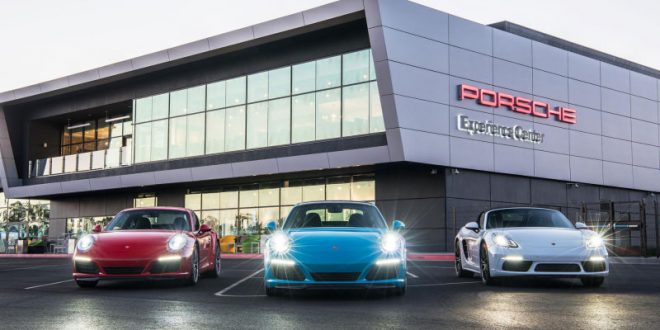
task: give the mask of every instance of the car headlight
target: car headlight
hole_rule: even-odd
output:
[[[401,248],[402,244],[402,239],[400,235],[392,232],[387,232],[389,233],[384,234],[381,240],[381,248],[383,252],[388,253],[392,253],[396,252]]]
[[[77,246],[78,251],[83,252],[85,252],[91,249],[94,244],[95,240],[93,236],[89,235],[85,235],[87,236],[84,236],[78,241]]]
[[[519,245],[514,241],[505,235],[503,234],[495,234],[492,239],[495,244],[500,247],[515,248],[517,248]]]
[[[272,251],[277,254],[283,254],[289,251],[291,246],[290,240],[288,236],[281,232],[273,234],[269,241],[269,245]]]
[[[170,252],[175,252],[179,251],[184,248],[187,242],[185,235],[179,234],[172,236],[169,240],[167,245]]]
[[[589,249],[590,248],[594,249],[602,247],[604,244],[603,240],[601,237],[597,235],[593,235],[586,240],[586,245]]]

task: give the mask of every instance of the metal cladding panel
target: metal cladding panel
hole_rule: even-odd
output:
[[[493,28],[450,15],[446,21],[448,36],[446,40],[430,36],[426,28],[438,23],[444,28],[446,20],[432,21],[434,10],[411,2],[399,1],[371,0],[365,2],[365,10],[377,71],[384,115],[386,119],[388,147],[391,159],[594,184],[606,184],[626,188],[660,191],[660,160],[660,112],[658,79]],[[526,113],[526,108],[507,103],[510,98],[521,98],[536,101],[539,116],[566,108],[575,109],[576,123],[570,123],[552,114],[545,118]],[[508,128],[543,134],[533,142],[504,136],[498,132]],[[477,91],[476,98],[468,88],[461,99],[461,85],[474,86]],[[447,55],[448,72],[440,65]],[[469,118],[462,127],[460,116]]]

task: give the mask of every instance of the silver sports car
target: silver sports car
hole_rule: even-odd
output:
[[[479,273],[484,284],[494,284],[498,278],[526,276],[579,278],[585,286],[596,287],[600,286],[609,272],[608,254],[602,238],[599,234],[590,230],[583,224],[579,222],[575,225],[560,212],[551,209],[524,207],[493,209],[482,213],[477,222],[471,222],[462,227],[455,239],[455,266],[457,277],[470,277],[475,273]]]

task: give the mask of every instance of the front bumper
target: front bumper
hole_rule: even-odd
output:
[[[559,277],[563,278],[592,277],[600,277],[609,275],[609,263],[607,254],[603,254],[599,251],[594,252],[564,253],[556,255],[551,255],[544,253],[516,253],[494,253],[490,252],[490,273],[492,277],[517,277],[521,276],[536,277]],[[511,255],[521,256],[523,260],[507,260]],[[602,260],[591,260],[591,257],[595,257],[602,258]]]
[[[265,260],[264,277],[265,286],[269,288],[280,288],[298,290],[322,290],[326,289],[337,290],[374,289],[401,288],[406,285],[406,268],[405,259],[402,259],[397,265],[377,265],[373,263],[364,266],[361,270],[353,272],[328,272],[327,269],[333,269],[332,265],[325,265],[325,272],[315,272],[304,264],[298,263],[286,266],[276,265],[270,264],[270,260]],[[337,265],[336,269],[341,269],[342,265]]]
[[[73,277],[77,280],[87,280],[91,281],[106,280],[141,280],[174,279],[183,279],[189,277],[190,261],[185,258],[173,261],[160,261],[157,259],[125,259],[121,260],[113,259],[93,259],[86,261],[77,260],[74,256],[73,263]]]

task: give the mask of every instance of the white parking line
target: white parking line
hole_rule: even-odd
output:
[[[240,280],[220,291],[214,294],[217,296],[238,297],[249,297],[262,296],[266,296],[264,295],[225,295],[225,293],[246,281],[255,276],[265,270],[262,268],[250,275]]]
[[[419,276],[410,272],[407,272],[407,275],[413,278],[419,278]]]
[[[67,282],[70,282],[74,280],[72,279],[68,279],[70,280],[67,280],[55,282],[39,285],[28,287],[23,289],[27,290],[48,286],[50,286]]]
[[[19,270],[33,269],[37,268],[56,267],[61,267],[61,265],[43,265],[39,266],[35,266],[16,268],[8,269],[4,269],[0,270],[0,272],[7,272]]]
[[[445,283],[425,284],[413,284],[407,286],[409,287],[423,287],[442,286],[455,285],[466,284],[477,283],[481,283],[481,281],[469,281],[465,282],[461,282]]]

